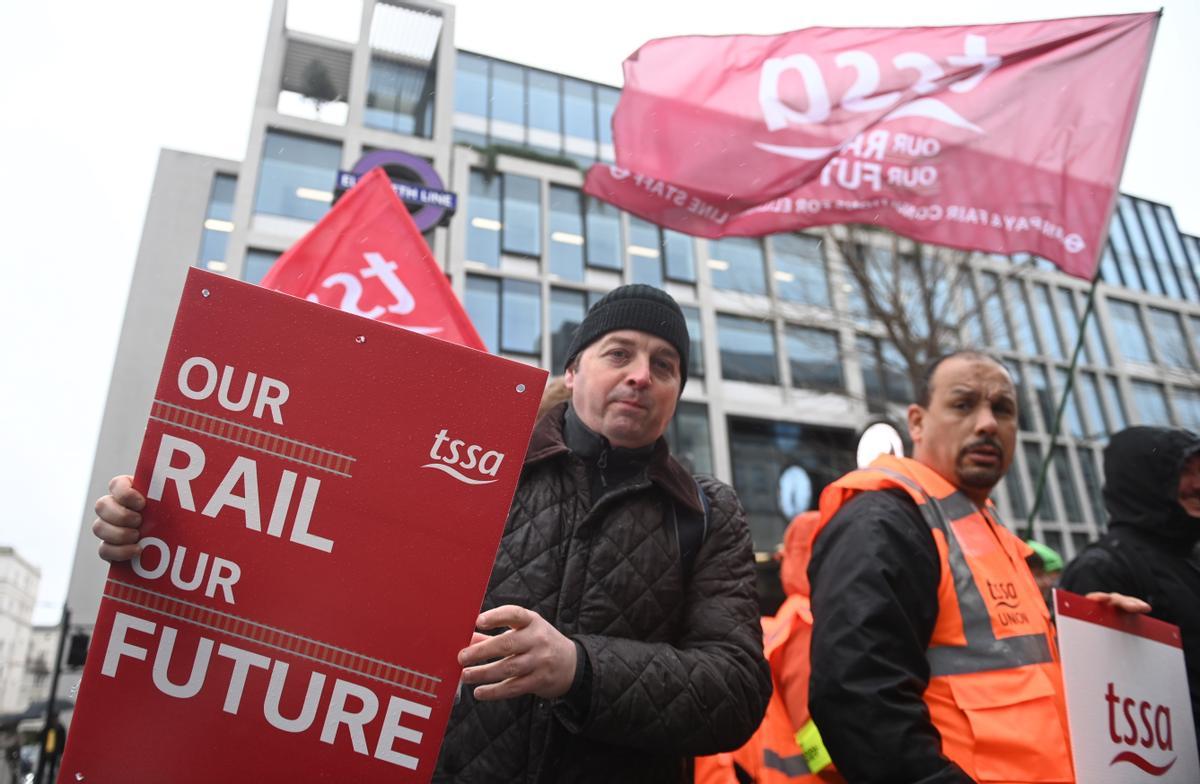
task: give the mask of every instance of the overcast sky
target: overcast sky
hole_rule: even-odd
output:
[[[65,596],[82,514],[105,395],[158,152],[163,147],[237,159],[243,159],[270,11],[270,0],[208,0],[197,2],[59,0],[51,3],[0,3],[0,85],[5,101],[0,116],[0,217],[0,499],[0,539],[43,570],[36,622],[55,621]],[[774,33],[810,26],[884,26],[981,23],[1155,10],[1160,4],[1138,0],[1008,0],[1004,3],[776,0],[743,0],[736,2],[465,0],[458,4],[456,46],[534,66],[619,85],[621,60],[649,38],[683,34]],[[1166,1],[1121,190],[1171,205],[1183,230],[1200,234],[1199,152],[1200,98],[1194,84],[1200,69],[1200,2]]]

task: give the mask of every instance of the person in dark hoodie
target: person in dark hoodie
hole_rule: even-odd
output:
[[[1180,626],[1193,713],[1200,727],[1200,559],[1195,548],[1200,539],[1200,435],[1182,429],[1137,426],[1115,433],[1104,453],[1105,486],[1102,492],[1109,519],[1109,533],[1082,551],[1067,567],[1058,585],[1072,593],[1113,592],[1143,599],[1150,605],[1149,616]]]

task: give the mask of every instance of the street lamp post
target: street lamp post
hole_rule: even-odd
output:
[[[50,684],[50,692],[45,713],[41,747],[34,779],[35,784],[46,784],[46,775],[50,753],[49,745],[50,733],[55,731],[58,715],[56,701],[59,676],[61,672],[65,641],[69,627],[69,618],[70,614],[68,609],[64,604],[60,625],[60,636]],[[62,740],[56,737],[54,751],[60,744]]]

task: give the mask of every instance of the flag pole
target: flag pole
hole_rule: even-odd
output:
[[[1081,347],[1084,340],[1086,324],[1094,308],[1095,293],[1100,276],[1100,269],[1113,215],[1119,196],[1120,175],[1118,176],[1102,227],[1096,251],[1096,262],[1084,314],[1080,320],[1077,338],[1063,393],[1058,406],[1046,454],[1042,460],[1032,506],[1024,528],[1020,533],[1021,538],[1028,539],[1032,537],[1034,521],[1040,508],[1047,474],[1054,457],[1055,442],[1059,436],[1062,418],[1071,389]],[[1138,107],[1144,87],[1158,27],[1164,10],[1160,7],[1155,17],[1146,56],[1146,60],[1133,106]],[[1122,174],[1126,163],[1136,110],[1125,131],[1124,146],[1121,165],[1119,170]]]
[[[1097,286],[1100,276],[1100,266],[1098,262],[1088,292],[1085,309],[1078,325],[1077,336],[1063,391],[1059,401],[1050,435],[1049,445],[1041,463],[1035,490],[1033,503],[1024,528],[1020,534],[1022,539],[1032,538],[1034,520],[1041,506],[1047,475],[1055,453],[1055,443],[1060,433],[1062,420],[1072,387],[1078,361],[1085,338],[1085,329],[1093,311]]]

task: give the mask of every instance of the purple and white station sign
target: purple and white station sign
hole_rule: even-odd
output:
[[[370,152],[361,157],[350,171],[338,170],[335,192],[338,196],[355,185],[361,177],[377,166],[382,166],[392,181],[392,186],[397,195],[408,207],[419,230],[425,232],[442,223],[456,211],[457,197],[455,193],[445,190],[444,182],[429,162],[418,156],[396,150],[380,150]]]

